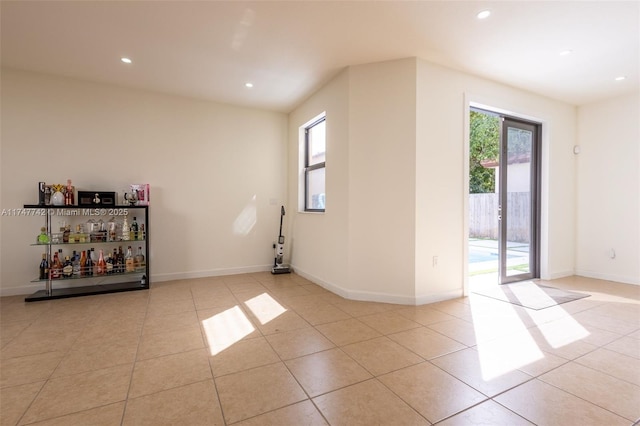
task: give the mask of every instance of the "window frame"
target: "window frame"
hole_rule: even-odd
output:
[[[310,172],[321,169],[326,169],[326,115],[324,115],[313,121],[304,127],[304,212],[325,212],[326,207],[321,209],[316,209],[310,208],[308,204],[309,198],[309,176]],[[320,163],[309,164],[310,154],[309,139],[310,129],[324,122],[325,124],[325,161],[319,162]],[[326,178],[325,180],[325,190],[326,188]],[[326,177],[326,170],[325,175]]]

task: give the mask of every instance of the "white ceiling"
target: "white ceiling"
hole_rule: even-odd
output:
[[[346,66],[414,56],[578,105],[639,89],[640,23],[640,1],[342,1],[65,1],[1,1],[1,66],[36,71],[240,105],[287,112]],[[475,13],[487,8],[493,12],[487,20],[476,20]],[[123,55],[134,61],[129,66],[119,61]],[[560,51],[571,49],[573,54],[561,57]],[[254,88],[247,89],[244,82],[253,82]],[[624,74],[625,81],[613,81]]]

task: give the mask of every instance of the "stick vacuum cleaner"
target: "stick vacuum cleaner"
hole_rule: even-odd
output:
[[[283,218],[285,214],[285,210],[284,206],[281,206],[281,210],[280,225],[279,235],[277,244],[272,244],[275,251],[274,264],[272,270],[272,274],[286,274],[291,272],[290,268],[286,265],[283,264],[284,250],[284,246],[285,238],[282,233]]]

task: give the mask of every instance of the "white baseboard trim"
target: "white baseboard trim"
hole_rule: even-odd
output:
[[[464,288],[461,288],[456,290],[440,293],[431,294],[425,295],[420,295],[416,296],[416,306],[426,305],[427,304],[439,302],[463,297]]]
[[[594,271],[584,270],[580,270],[576,270],[575,275],[585,277],[598,279],[623,283],[627,284],[640,285],[640,277],[630,277],[611,274],[602,273]]]
[[[185,279],[201,278],[239,274],[271,271],[272,265],[254,265],[256,266],[229,268],[225,268],[210,270],[191,272],[164,273],[158,274],[152,274],[149,281],[152,289],[154,282],[161,282]],[[32,284],[9,287],[0,288],[0,297],[22,295],[29,295],[41,290],[45,289],[44,283],[30,283]],[[72,287],[67,283],[60,281],[53,283],[54,288]],[[79,285],[80,281],[74,280],[74,283]],[[88,285],[85,280],[83,285]]]
[[[271,271],[272,265],[255,265],[245,267],[225,268],[210,270],[187,272],[164,273],[156,274],[152,274],[150,280],[151,289],[154,282],[162,282],[185,279],[203,278],[221,276],[249,273]]]
[[[415,306],[462,297],[462,288],[450,292],[426,295],[414,297],[410,296],[397,295],[386,293],[351,290],[345,288],[326,281],[318,277],[308,273],[296,267],[293,267],[295,273],[308,280],[340,296],[350,300],[386,303]]]
[[[541,276],[541,279],[548,280],[563,278],[575,275],[575,271],[571,270],[569,271],[555,272]]]
[[[44,290],[45,288],[44,284],[31,284],[27,285],[23,285],[12,287],[3,287],[0,291],[0,297],[10,296],[25,295],[29,295],[34,293],[40,290]]]
[[[292,264],[291,268],[294,273],[322,287],[331,292],[343,297],[347,298],[347,292],[341,287],[337,286],[307,272],[297,267]]]

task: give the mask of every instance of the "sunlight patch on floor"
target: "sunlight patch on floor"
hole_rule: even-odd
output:
[[[247,306],[260,322],[263,325],[269,322],[287,311],[287,310],[268,294],[263,292],[262,294],[246,301],[245,304]]]
[[[477,349],[481,369],[482,379],[488,381],[494,379],[544,358],[543,354],[513,306],[507,303],[473,299],[470,304],[477,344]]]
[[[504,338],[478,344],[477,349],[479,354],[479,358],[483,380],[488,381],[499,377],[540,360],[544,358],[544,353],[542,352],[533,338],[528,332],[520,334],[511,339]]]
[[[213,316],[202,321],[211,356],[216,355],[242,339],[254,331],[255,329],[249,320],[239,306],[234,307]]]
[[[559,319],[538,325],[538,328],[551,347],[555,348],[559,348],[583,339],[591,334],[571,316],[567,315]]]

